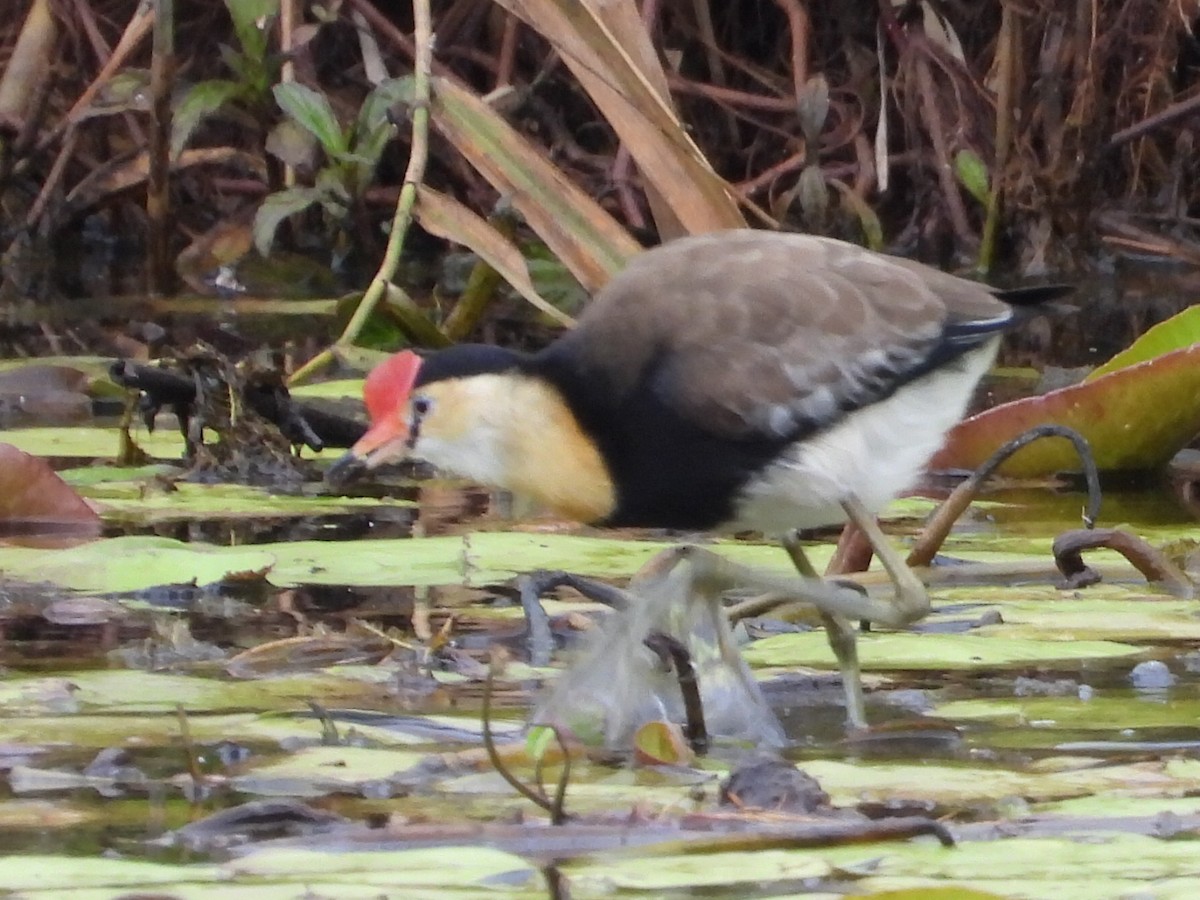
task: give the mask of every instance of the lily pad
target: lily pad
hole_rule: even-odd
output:
[[[144,482],[106,482],[84,488],[84,495],[97,503],[104,519],[148,523],[206,518],[235,519],[254,519],[292,517],[348,512],[385,506],[406,507],[415,505],[409,501],[314,495],[281,494],[253,487],[229,484],[206,485],[183,482],[175,483],[170,491],[148,489]]]
[[[1200,343],[1110,373],[1092,381],[994,407],[965,420],[951,430],[944,445],[929,465],[935,469],[976,469],[1002,445],[1035,426],[1051,423],[1068,426],[1088,440],[1099,468],[1104,471],[1145,470],[1161,467],[1200,432]],[[1081,471],[1081,463],[1072,445],[1064,439],[1037,440],[1016,453],[998,471],[1012,477],[1036,477],[1064,471]]]
[[[937,715],[950,719],[986,719],[1009,725],[1026,725],[1034,721],[1042,728],[1056,728],[1110,732],[1115,729],[1163,728],[1167,729],[1200,727],[1200,700],[1191,698],[1160,697],[1149,703],[1145,697],[1130,692],[1123,696],[1109,693],[1083,700],[1075,696],[958,700],[939,705]]]
[[[233,779],[234,788],[248,793],[315,796],[348,791],[357,792],[367,783],[387,781],[419,764],[426,756],[422,753],[385,748],[339,747],[305,747],[278,761],[255,767]]]
[[[119,444],[119,430],[115,427],[41,427],[8,430],[4,433],[6,441],[30,454],[49,457],[77,457],[89,459],[102,459],[115,457]],[[139,446],[152,457],[159,459],[179,459],[183,457],[184,445],[182,436],[174,428],[160,428],[151,433],[142,430],[133,435]]]
[[[349,379],[335,379],[319,382],[310,383],[289,388],[290,394],[295,397],[305,399],[319,398],[328,399],[341,399],[350,398],[356,400],[361,400],[363,392],[364,378],[353,378]]]
[[[503,884],[511,888],[541,889],[541,878],[536,867],[520,857],[487,847],[465,846],[430,848],[401,851],[341,851],[321,852],[310,849],[282,849],[262,851],[224,865],[224,872],[236,879],[285,879],[295,884],[306,884],[315,878],[328,878],[343,883],[342,879],[384,887],[427,888],[440,890],[471,886],[482,888],[490,884]],[[329,896],[340,896],[340,889]]]
[[[258,548],[218,548],[200,544],[186,544],[171,539],[149,536],[127,536],[92,542],[63,550],[42,550],[0,546],[0,567],[9,577],[30,582],[49,582],[68,589],[99,592],[131,592],[154,586],[191,582],[206,584],[222,580],[231,574],[268,570],[276,560],[271,553]]]
[[[323,672],[285,678],[235,681],[129,670],[75,672],[70,678],[16,677],[0,681],[0,705],[7,710],[22,709],[28,714],[54,712],[115,713],[174,713],[180,705],[190,712],[236,712],[244,709],[267,710],[291,710],[311,699],[326,703],[345,698],[360,699],[372,693],[372,687],[359,681],[338,678]]]
[[[872,633],[859,635],[859,658],[863,669],[938,670],[974,670],[1049,664],[1136,656],[1144,652],[1141,648],[1111,641],[1088,641],[1001,637],[997,635],[985,638],[975,634],[902,633]],[[746,661],[753,666],[799,666],[834,667],[834,660],[824,633],[818,631],[775,635],[758,641],[744,650]]]
[[[93,536],[99,532],[99,519],[94,510],[41,459],[30,455],[9,444],[0,442],[0,521],[6,525],[6,532],[13,533],[13,528],[22,528],[34,532],[53,530],[68,530]]]
[[[1191,306],[1166,320],[1155,325],[1142,334],[1126,349],[1116,354],[1105,363],[1089,373],[1085,381],[1092,381],[1126,367],[1155,359],[1177,350],[1189,348],[1200,341],[1200,306]]]

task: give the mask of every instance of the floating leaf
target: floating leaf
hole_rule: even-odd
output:
[[[1190,307],[1152,327],[1135,340],[1131,346],[1115,355],[1109,360],[1089,373],[1085,381],[1092,381],[1118,370],[1135,364],[1152,360],[1177,350],[1188,348],[1200,342],[1200,305]]]
[[[231,573],[260,570],[272,566],[274,556],[257,548],[222,549],[193,544],[189,546],[164,537],[132,536],[96,542],[64,550],[42,551],[23,548],[0,548],[0,567],[9,576],[28,581],[52,580],[57,585],[70,589],[105,592],[134,591],[158,585],[180,584],[194,580],[200,585],[222,580]]]
[[[99,534],[100,520],[92,508],[41,459],[31,456],[8,443],[0,443],[0,529],[5,535],[63,533],[94,535]]]
[[[1164,465],[1200,431],[1200,343],[1113,372],[1085,383],[997,406],[965,420],[951,430],[942,449],[931,459],[931,469],[976,469],[1001,446],[1035,426],[1052,423],[1071,427],[1088,440],[1100,470],[1150,470]],[[1066,439],[1040,439],[1020,450],[1001,466],[999,472],[1014,477],[1036,477],[1064,471],[1080,471],[1081,465],[1073,447]]]
[[[638,761],[645,765],[690,765],[696,756],[688,745],[680,727],[674,723],[659,721],[646,723],[637,729],[633,742],[635,754]]]
[[[1140,647],[1109,641],[1092,641],[1014,638],[968,634],[950,634],[897,632],[860,634],[858,642],[860,661],[864,669],[939,670],[967,670],[1137,656],[1143,652]],[[744,650],[745,660],[753,666],[795,667],[800,665],[834,667],[834,660],[823,631],[775,635],[756,642]]]

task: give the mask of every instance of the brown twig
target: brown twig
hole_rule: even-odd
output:
[[[811,29],[811,22],[808,13],[799,0],[775,0],[776,4],[781,8],[787,17],[791,39],[790,44],[793,89],[797,98],[800,96],[808,80],[809,66],[809,53],[808,46]]]
[[[497,663],[494,657],[489,666],[482,701],[482,737],[488,759],[497,773],[519,794],[550,814],[552,824],[561,825],[568,819],[565,810],[565,796],[571,769],[570,754],[559,730],[553,726],[543,726],[551,729],[563,755],[563,767],[553,800],[542,790],[535,790],[524,784],[509,770],[498,752],[491,729],[491,704]]]
[[[518,18],[510,13],[505,13],[504,26],[496,67],[496,73],[494,87],[499,88],[512,83],[515,57],[519,35],[522,24]]]
[[[175,69],[175,0],[158,0],[153,32],[150,91],[152,118],[148,151],[149,159],[146,200],[147,224],[147,288],[152,295],[164,295],[170,292],[174,275],[170,247],[171,225],[170,188],[170,153],[173,112],[171,106]]]
[[[1081,460],[1088,489],[1089,500],[1083,514],[1085,528],[1092,528],[1098,516],[1102,499],[1097,466],[1086,439],[1072,429],[1058,425],[1043,425],[1028,430],[1000,447],[947,497],[930,518],[906,560],[909,566],[917,567],[929,565],[948,535],[954,523],[977,495],[983,483],[1012,455],[1033,441],[1050,437],[1064,438],[1072,442]]]
[[[1162,552],[1140,537],[1120,529],[1077,529],[1060,534],[1052,544],[1056,564],[1066,580],[1066,587],[1073,588],[1088,586],[1102,581],[1101,575],[1082,561],[1082,551],[1104,548],[1115,550],[1125,557],[1150,583],[1184,599],[1191,599],[1194,595],[1194,587],[1187,575]]]
[[[947,140],[949,132],[936,91],[931,69],[933,62],[933,48],[926,42],[913,42],[914,48],[919,54],[914,61],[918,85],[923,123],[932,145],[936,161],[936,173],[947,213],[960,246],[969,247],[976,245],[978,240],[971,227],[956,178]]]
[[[665,664],[670,664],[676,674],[684,706],[685,718],[684,734],[693,752],[699,755],[707,753],[709,746],[709,739],[696,669],[690,653],[681,641],[664,632],[656,631],[649,634],[643,642]]]

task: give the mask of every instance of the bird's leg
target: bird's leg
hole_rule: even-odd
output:
[[[848,721],[853,728],[866,725],[857,650],[857,634],[848,620],[867,620],[895,627],[902,627],[921,617],[928,608],[928,598],[923,585],[892,550],[872,516],[856,501],[847,505],[847,513],[860,525],[896,583],[897,600],[872,597],[857,588],[827,581],[818,575],[793,541],[785,545],[802,577],[787,576],[742,566],[714,553],[695,546],[682,546],[662,556],[668,566],[684,560],[689,563],[692,589],[700,593],[710,595],[738,588],[752,588],[771,594],[771,601],[780,605],[798,601],[812,605],[822,617],[830,646],[838,660],[846,694]]]
[[[865,703],[857,651],[857,635],[850,621],[841,616],[817,607],[824,626],[827,640],[837,660],[845,694],[847,724],[853,729],[866,729]],[[792,532],[784,539],[783,544],[798,571],[805,579],[822,579],[804,553],[796,533]]]
[[[893,615],[879,620],[869,616],[865,618],[895,627],[911,624],[928,614],[930,607],[929,597],[924,585],[894,549],[880,528],[874,515],[868,511],[857,497],[851,496],[842,502],[843,508],[851,520],[866,536],[874,552],[889,575],[895,587],[895,596],[892,601]]]

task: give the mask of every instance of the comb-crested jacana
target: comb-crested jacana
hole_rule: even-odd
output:
[[[466,478],[508,489],[571,519],[591,523],[690,530],[757,531],[775,535],[852,520],[863,530],[897,586],[894,598],[870,598],[853,589],[793,579],[792,594],[818,606],[845,678],[849,722],[865,724],[854,636],[848,617],[901,626],[921,618],[930,608],[925,588],[886,542],[873,514],[913,483],[952,425],[960,419],[981,376],[995,358],[1000,334],[1024,318],[1023,309],[1067,292],[1058,287],[1001,292],[920,264],[819,236],[740,230],[678,239],[638,256],[593,299],[576,328],[534,355],[481,345],[458,346],[422,357],[403,351],[371,372],[364,390],[372,427],[329,473],[335,482],[354,469],[412,457]],[[794,551],[802,574],[816,575]]]

